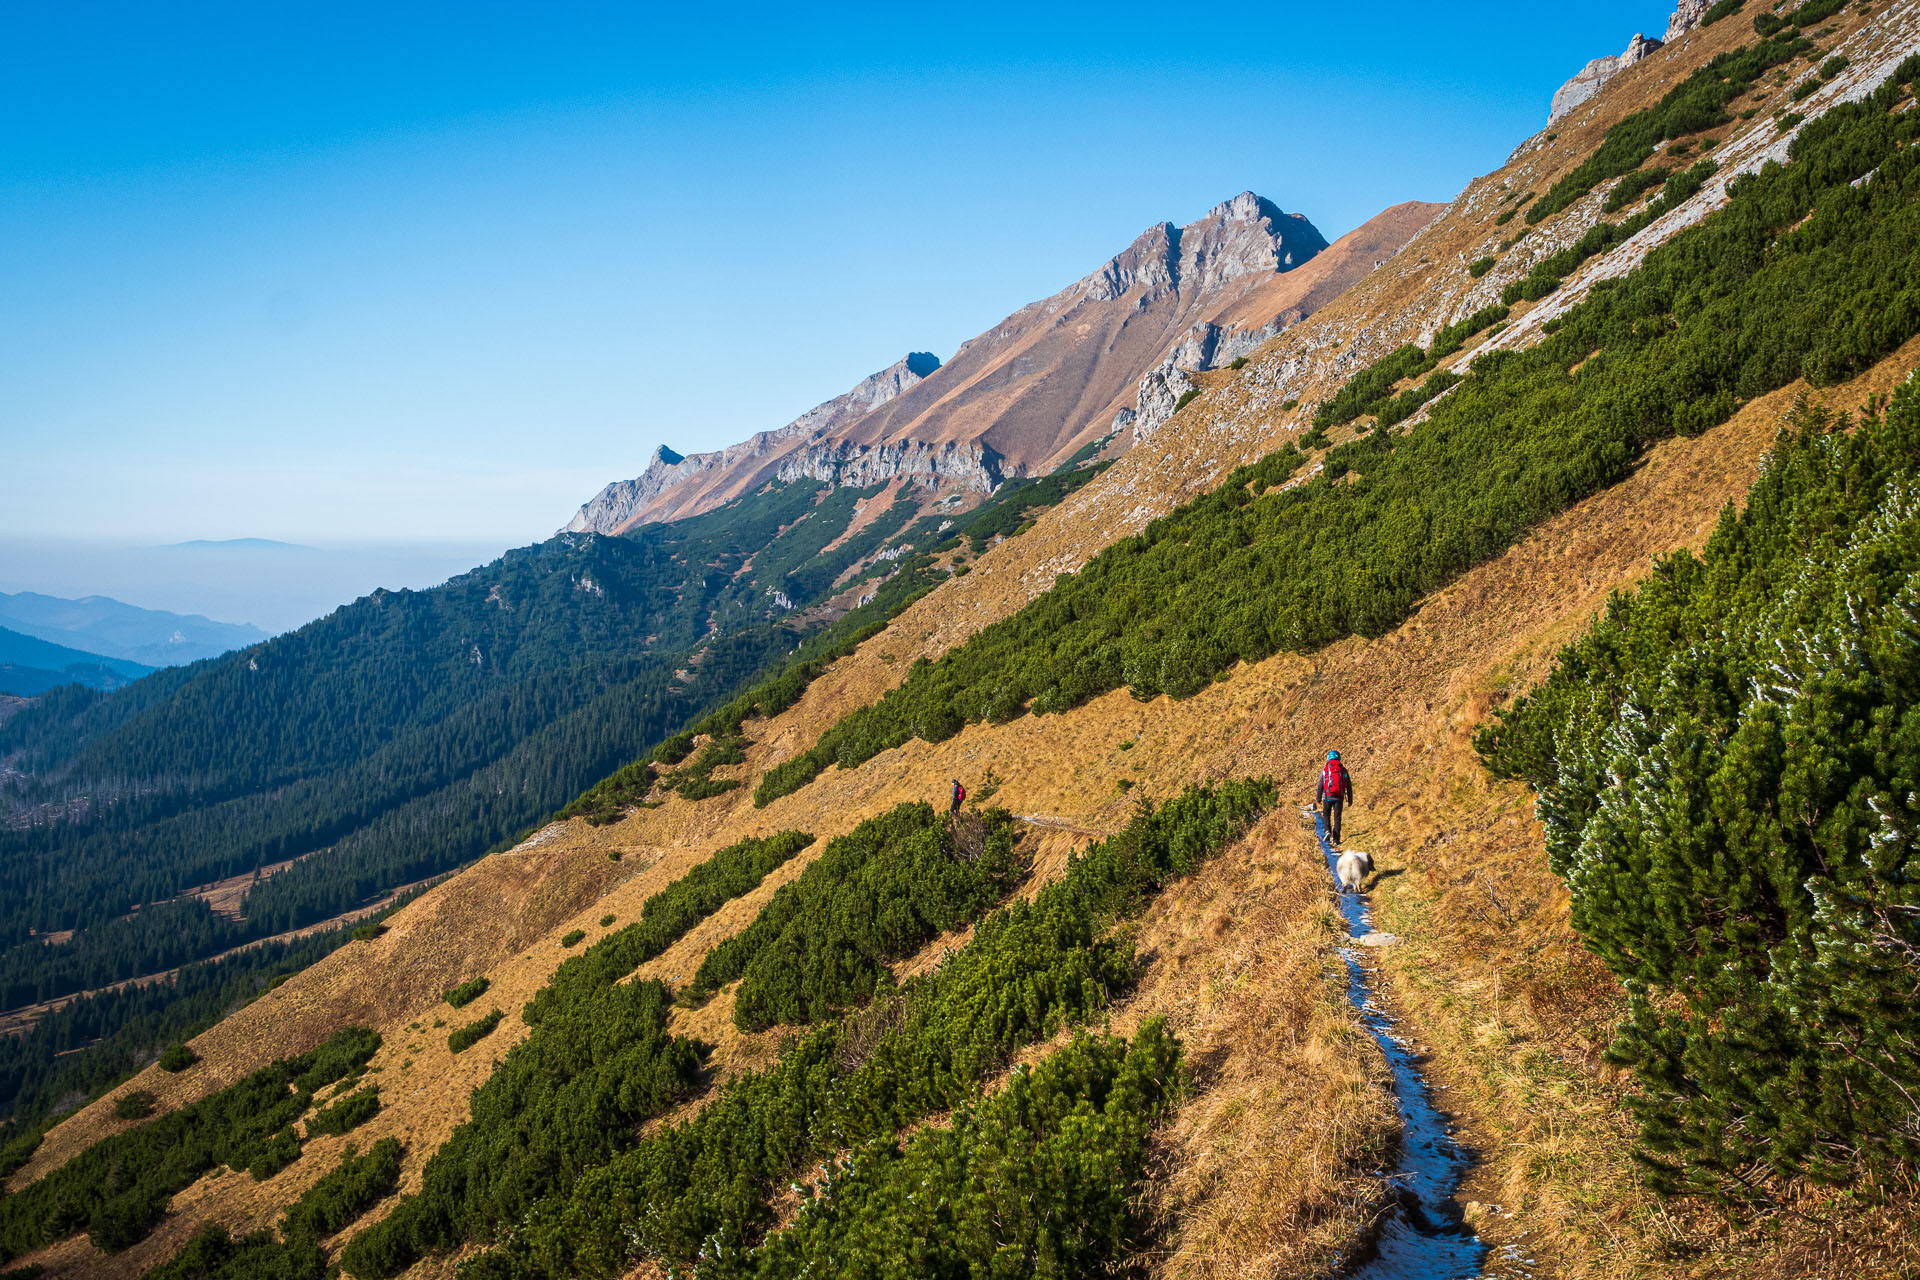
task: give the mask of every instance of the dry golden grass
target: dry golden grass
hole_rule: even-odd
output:
[[[1384,1062],[1347,1001],[1341,923],[1328,904],[1324,870],[1312,832],[1288,804],[1266,819],[1248,839],[1160,897],[1136,933],[1145,967],[1139,989],[1114,1015],[1116,1029],[1127,1030],[1147,1016],[1165,1016],[1182,1039],[1193,1075],[1192,1091],[1157,1139],[1151,1215],[1160,1246],[1152,1262],[1154,1275],[1167,1278],[1323,1275],[1349,1247],[1381,1199],[1380,1170],[1389,1165],[1398,1124]]]

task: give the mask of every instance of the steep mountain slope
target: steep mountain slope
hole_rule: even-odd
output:
[[[1477,464],[1462,418],[1589,425],[1567,403],[1633,390],[1662,409],[1603,466],[1484,538],[1471,567],[1388,607],[1332,644],[1198,667],[1170,698],[1163,662],[1047,708],[1020,705],[1026,670],[996,667],[958,717],[869,754],[850,752],[760,807],[741,789],[697,802],[674,796],[603,828],[566,823],[449,881],[394,917],[389,934],[345,949],[196,1040],[204,1064],[176,1077],[151,1070],[115,1096],[146,1090],[170,1108],[359,1019],[389,1037],[371,1062],[390,1087],[358,1140],[405,1134],[407,1192],[489,1066],[441,1047],[439,989],[485,975],[508,1013],[546,986],[570,948],[630,919],[667,882],[745,836],[804,829],[817,842],[641,965],[637,977],[679,983],[821,861],[823,844],[905,799],[933,799],[955,775],[1040,829],[1027,896],[1070,877],[1069,849],[1125,825],[1135,796],[1169,797],[1191,781],[1271,772],[1304,793],[1319,750],[1340,743],[1363,789],[1354,843],[1373,842],[1386,871],[1376,902],[1408,939],[1383,962],[1489,1163],[1472,1215],[1485,1239],[1564,1274],[1910,1274],[1913,1237],[1898,1195],[1871,1207],[1789,1186],[1792,1209],[1751,1234],[1650,1198],[1629,1172],[1632,1137],[1616,1119],[1630,1086],[1600,1071],[1595,1052],[1621,996],[1582,953],[1515,786],[1489,784],[1465,746],[1489,706],[1539,674],[1551,649],[1581,628],[1612,589],[1645,576],[1650,555],[1699,542],[1757,474],[1775,426],[1807,384],[1770,365],[1756,393],[1675,424],[1675,407],[1717,400],[1725,366],[1699,359],[1700,307],[1739,304],[1799,263],[1821,262],[1866,293],[1909,272],[1871,269],[1890,246],[1910,254],[1908,93],[1878,108],[1898,133],[1750,187],[1775,204],[1756,222],[1748,205],[1629,276],[1655,247],[1720,204],[1724,188],[1705,182],[1610,248],[1555,273],[1560,285],[1459,338],[1452,354],[1503,353],[1392,430],[1333,424],[1344,451],[1328,458],[1307,428],[1346,381],[1411,338],[1426,347],[1606,219],[1607,186],[1597,187],[1477,274],[1470,267],[1509,235],[1514,196],[1576,174],[1604,135],[1753,32],[1742,23],[1704,27],[1646,60],[1470,191],[1365,288],[1281,335],[1241,369],[1199,375],[1203,394],[1097,480],[949,581],[820,678],[784,713],[745,725],[749,741],[715,776],[753,784],[949,652],[1192,494],[1218,494],[1121,549],[1119,561],[1171,533],[1191,538],[1193,583],[1242,563],[1232,513],[1335,513],[1451,441],[1464,444],[1423,495],[1447,516],[1474,510],[1449,484]],[[1139,963],[1112,987],[1116,1030],[1166,1014],[1195,1065],[1195,1089],[1161,1124],[1153,1238],[1122,1241],[1162,1275],[1319,1275],[1353,1250],[1382,1201],[1376,1171],[1395,1131],[1378,1060],[1343,1000],[1317,847],[1284,809],[1153,894],[1122,941]],[[1727,168],[1757,166],[1783,134],[1764,113],[1815,74],[1812,111],[1866,95],[1920,39],[1916,5],[1847,14],[1733,105],[1758,123],[1714,122]],[[303,1159],[262,1184],[231,1176],[194,1184],[148,1239],[108,1259],[75,1235],[36,1256],[59,1271],[130,1274],[167,1256],[209,1219],[249,1230],[324,1173],[339,1143],[321,1135]],[[514,1238],[543,1247],[599,1242],[645,1179],[591,1178],[581,1199],[544,1202]],[[1848,407],[1903,380],[1920,355],[1895,329],[1832,325],[1863,341],[1866,368],[1810,360],[1816,394]],[[790,1060],[794,1038],[736,1026],[737,992],[723,991],[703,1008],[669,1013],[667,1030],[713,1040],[717,1074]],[[1508,482],[1475,486],[1491,505],[1512,501],[1602,437],[1569,432],[1501,439]],[[108,1098],[54,1129],[14,1184],[41,1176],[100,1136],[124,1128]],[[1537,416],[1485,398],[1518,370],[1564,399]],[[1365,599],[1375,561],[1356,555],[1321,575],[1329,601]],[[896,972],[929,972],[986,928],[940,937]],[[1701,391],[1676,402],[1660,377],[1628,382],[1648,367],[1699,370]],[[1458,525],[1376,539],[1382,557],[1445,542]],[[857,1162],[784,1172],[861,1194]],[[539,1030],[509,1016],[483,1043],[496,1056]],[[482,1274],[542,1274],[542,1255],[507,1252]],[[1594,326],[1625,298],[1645,306],[1646,326]],[[1065,1037],[1020,1051],[1023,1062],[1061,1062]],[[1781,334],[1807,322],[1786,300],[1767,313]],[[1753,271],[1725,270],[1726,247],[1752,243]],[[775,1222],[820,1223],[796,1202],[776,1200]],[[1268,454],[1276,461],[1219,489],[1232,465]],[[659,1123],[705,1113],[708,1090]],[[1264,645],[1219,627],[1218,646]],[[446,1275],[453,1256],[437,1255],[417,1272]],[[521,906],[538,937],[513,936]],[[1648,281],[1676,285],[1666,310]],[[1870,226],[1899,234],[1854,242]]]
[[[1,910],[0,1011],[49,1022],[35,1037],[74,1050],[56,1071],[0,1069],[0,1111],[11,1111],[25,1088],[37,1108],[100,1083],[89,1057],[121,1062],[198,1026],[210,1011],[186,999],[204,986],[197,970],[131,1000],[125,992],[52,1009],[48,1002],[166,970],[356,911],[505,841],[716,701],[834,615],[775,623],[832,591],[835,577],[897,530],[909,511],[847,539],[847,512],[815,507],[820,486],[804,482],[738,510],[620,540],[573,536],[511,555],[429,592],[378,593],[295,632],[230,656],[168,671],[116,696],[67,688],[8,718],[0,744],[8,822],[0,849],[12,892]],[[217,986],[245,985],[239,968],[266,982],[286,959],[271,947],[226,961]],[[114,1037],[129,1018],[159,1043],[120,1045]],[[161,994],[179,993],[186,1022],[169,1018]],[[844,506],[875,499],[875,492],[844,491]],[[86,657],[94,669],[138,667]]]
[[[1175,354],[1186,367],[1228,359],[1324,304],[1397,250],[1435,208],[1411,203],[1388,210],[1330,247],[1308,221],[1248,192],[1216,207],[1190,225],[1149,227],[1127,250],[1072,286],[1015,313],[963,346],[946,365],[915,355],[787,426],[717,453],[656,458],[641,478],[611,486],[578,514],[570,527],[618,531],[649,520],[680,518],[749,492],[770,478],[810,477],[834,484],[864,485],[903,475],[929,489],[968,494],[988,492],[1005,477],[1041,474],[1132,419],[1141,377]]]
[[[217,622],[199,615],[189,615],[139,608],[100,595],[71,600],[28,592],[14,594],[0,593],[0,625],[38,638],[150,667],[183,665],[268,639],[266,633],[251,625]]]
[[[966,513],[925,515],[883,487],[829,490],[811,480],[778,485],[748,502],[618,539],[569,534],[423,592],[379,593],[314,624],[232,657],[165,672],[138,697],[102,698],[70,689],[9,720],[0,739],[0,783],[14,823],[0,834],[0,854],[25,888],[0,913],[13,938],[0,957],[0,1034],[31,1033],[0,1048],[0,1113],[30,1120],[83,1099],[301,963],[344,941],[351,923],[545,818],[594,781],[696,718],[803,643],[802,655],[831,651],[932,585],[935,562],[977,553],[1098,473],[1087,467],[1008,485]]]
[[[1021,309],[961,348],[937,377],[856,425],[850,435],[855,443],[871,445],[898,439],[979,442],[1017,471],[1038,470],[1106,431],[1118,406],[1129,399],[1137,378],[1190,330],[1249,293],[1306,264],[1328,247],[1325,240],[1304,216],[1287,213],[1252,192],[1244,192],[1181,228],[1167,222],[1144,231],[1126,250],[1066,290]]]

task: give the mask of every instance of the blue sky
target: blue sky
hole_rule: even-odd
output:
[[[709,449],[784,422],[914,348],[939,353],[1095,267],[1153,221],[1186,221],[1245,187],[1309,216],[1331,239],[1400,199],[1445,200],[1542,125],[1550,92],[1590,58],[1662,29],[1670,5],[1650,0],[1553,5],[1457,2],[1316,6],[964,6],[753,9],[744,6],[11,4],[0,20],[0,537],[90,537],[132,542],[255,536],[332,543],[462,540],[503,546],[543,538],[604,481],[634,474],[655,444]]]

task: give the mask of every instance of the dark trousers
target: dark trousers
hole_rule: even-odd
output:
[[[1328,797],[1323,800],[1323,808],[1328,836],[1331,843],[1338,844],[1341,838],[1341,822],[1344,799],[1337,797]]]

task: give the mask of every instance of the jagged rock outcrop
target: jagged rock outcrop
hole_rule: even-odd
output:
[[[1175,344],[1164,359],[1140,379],[1133,404],[1117,409],[1110,428],[1133,444],[1146,439],[1171,418],[1182,395],[1196,386],[1192,372],[1217,368],[1247,354],[1344,291],[1349,284],[1394,257],[1402,246],[1443,210],[1443,206],[1411,202],[1391,208],[1344,237],[1302,269],[1244,296],[1235,307],[1193,327]]]
[[[1253,192],[1243,192],[1184,228],[1167,222],[1144,231],[1129,248],[1080,283],[1086,301],[1109,302],[1138,289],[1143,306],[1182,289],[1194,294],[1214,291],[1246,275],[1285,273],[1328,247],[1321,233],[1300,214],[1288,214]]]
[[[1670,19],[1664,37],[1664,43],[1671,43],[1699,26],[1712,0],[1680,0]]]
[[[1211,320],[1193,328],[1158,367],[1150,371],[1139,381],[1135,406],[1122,408],[1116,415],[1112,427],[1117,432],[1128,431],[1134,444],[1147,438],[1173,415],[1181,396],[1196,386],[1189,373],[1215,368],[1255,349],[1285,327],[1287,320],[1281,316],[1256,329],[1224,328]]]
[[[686,459],[663,444],[657,448],[640,476],[635,479],[611,483],[579,510],[562,532],[613,532],[634,512],[646,505],[666,487],[682,478],[682,473],[676,470]]]
[[[865,487],[902,477],[925,488],[963,489],[989,494],[1002,481],[1001,460],[994,451],[976,442],[947,441],[940,445],[911,439],[870,445],[841,440],[811,444],[788,456],[775,474],[782,483],[808,477],[835,486]]]
[[[1639,62],[1663,46],[1662,41],[1636,33],[1622,53],[1593,59],[1578,73],[1562,85],[1552,98],[1548,120],[1550,126],[1577,107],[1597,95],[1608,81],[1625,69]]]
[[[815,407],[781,429],[757,434],[744,443],[716,452],[683,456],[664,446],[658,447],[640,477],[610,484],[580,509],[562,532],[617,533],[644,521],[670,491],[685,487],[691,478],[722,472],[774,456],[787,441],[820,436],[853,423],[906,391],[940,367],[940,360],[930,353],[914,352],[887,368],[866,378],[849,391]]]

